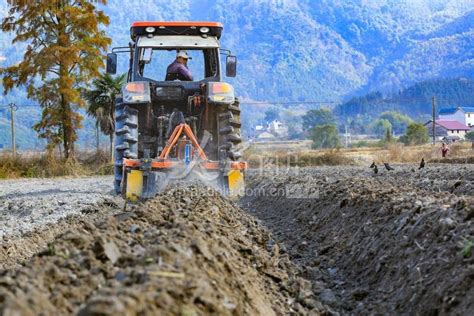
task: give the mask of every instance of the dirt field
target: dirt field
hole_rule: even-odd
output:
[[[64,314],[95,315],[207,315],[360,314],[467,314],[474,309],[474,169],[471,165],[429,164],[420,172],[412,165],[394,165],[395,171],[382,170],[376,175],[367,167],[338,166],[310,168],[269,169],[264,176],[255,170],[249,173],[247,196],[236,204],[199,185],[174,187],[147,203],[124,208],[124,201],[111,195],[111,177],[52,180],[20,180],[0,182],[0,219],[2,234],[0,257],[0,311],[3,315]]]
[[[474,168],[470,165],[450,165],[429,165],[421,172],[409,165],[394,165],[395,171],[382,170],[376,175],[367,167],[324,167],[309,169],[293,169],[273,175],[264,176],[255,171],[250,177],[251,195],[240,202],[264,223],[287,248],[293,261],[304,269],[305,275],[312,283],[314,293],[319,293],[319,299],[343,314],[412,314],[427,315],[445,314],[468,315],[474,308],[474,257],[472,253],[474,246]]]
[[[106,204],[86,211],[55,224],[64,227],[55,238],[51,238],[50,230],[45,230],[49,243],[19,267],[6,269],[0,273],[0,309],[4,315],[11,315],[19,311],[20,315],[45,314],[114,315],[134,315],[138,314],[157,315],[205,315],[209,314],[224,315],[280,315],[292,312],[299,314],[319,314],[331,309],[324,306],[311,291],[311,284],[300,276],[300,271],[279,248],[268,232],[236,205],[220,196],[216,192],[199,187],[178,187],[170,190],[143,205],[134,206],[123,212],[118,205]],[[10,249],[15,249],[17,253],[9,252],[1,259],[5,262],[25,259],[17,254],[25,245],[18,237],[10,241]],[[34,233],[39,240],[45,233],[38,228]]]

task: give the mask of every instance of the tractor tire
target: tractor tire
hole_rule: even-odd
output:
[[[220,154],[219,158],[229,159],[233,161],[237,161],[241,159],[242,155],[241,150],[241,144],[242,140],[241,136],[240,105],[238,98],[235,98],[235,102],[230,105],[224,105],[218,115],[218,128],[219,138],[218,149]]]
[[[115,104],[115,151],[114,174],[115,177],[114,182],[114,187],[116,194],[121,194],[122,190],[121,188],[124,176],[123,163],[123,158],[127,158],[134,159],[138,158],[138,110],[124,104],[122,98],[117,98]]]

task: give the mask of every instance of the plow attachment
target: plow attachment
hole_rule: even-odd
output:
[[[183,123],[176,126],[159,157],[155,159],[123,159],[123,173],[122,194],[124,198],[132,202],[151,198],[165,189],[170,182],[189,181],[197,180],[216,189],[226,196],[235,197],[243,196],[245,189],[245,172],[248,163],[241,161],[213,161],[208,159],[202,147],[198,142],[191,129],[188,125]]]

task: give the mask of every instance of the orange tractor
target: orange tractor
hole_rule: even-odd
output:
[[[227,195],[238,196],[243,194],[246,162],[241,161],[241,137],[240,106],[231,85],[222,81],[223,74],[221,68],[222,56],[225,56],[225,76],[235,78],[237,61],[230,51],[220,48],[220,39],[223,27],[220,23],[210,22],[134,22],[131,28],[131,41],[127,47],[115,47],[107,57],[107,72],[113,74],[117,72],[117,53],[127,53],[129,57],[127,81],[115,103],[115,191],[130,200],[151,198],[164,189],[170,181],[197,179],[217,188]],[[178,70],[186,72],[184,77],[178,72],[170,73],[171,64],[181,60]]]

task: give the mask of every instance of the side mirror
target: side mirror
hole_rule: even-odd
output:
[[[146,64],[149,64],[151,62],[153,51],[153,50],[150,46],[148,49],[148,47],[144,49],[142,55],[140,59],[142,61]]]
[[[111,74],[116,74],[117,68],[117,54],[115,53],[109,53],[108,55],[107,53],[106,71],[106,73]]]
[[[236,76],[237,68],[237,57],[232,55],[228,55],[226,59],[226,76],[229,77],[234,77]]]

